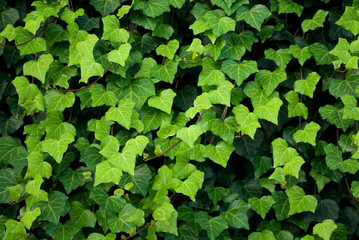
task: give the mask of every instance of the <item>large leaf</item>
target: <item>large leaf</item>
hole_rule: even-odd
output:
[[[228,144],[227,142],[222,141],[218,143],[216,144],[218,145],[209,145],[205,146],[204,153],[204,157],[207,157],[214,162],[224,167],[226,167],[229,158],[234,150],[234,148],[233,146]]]
[[[310,144],[314,146],[316,146],[316,137],[317,133],[320,129],[321,128],[318,124],[314,122],[310,122],[305,126],[303,130],[299,130],[293,134],[293,138],[297,143],[301,142],[305,142]]]
[[[191,147],[193,147],[194,142],[196,141],[199,136],[203,134],[201,127],[197,125],[190,125],[192,126],[182,128],[177,131],[177,137],[178,137],[188,144]]]
[[[58,191],[55,191],[50,194],[47,202],[41,201],[33,205],[33,208],[39,207],[41,211],[41,216],[40,214],[39,219],[41,219],[49,221],[56,224],[59,222],[61,214],[63,213],[63,210],[65,206],[65,201],[66,201],[68,197],[64,194]]]
[[[263,197],[259,199],[254,197],[249,199],[248,202],[250,204],[252,209],[256,212],[257,212],[264,220],[267,213],[268,213],[271,207],[275,202],[273,198],[270,196],[263,196]]]
[[[228,208],[225,214],[225,217],[228,224],[228,226],[235,228],[243,228],[248,230],[249,228],[248,218],[247,213],[251,205],[244,201],[239,199],[232,202],[231,203]]]
[[[240,126],[240,131],[241,129],[242,134],[246,134],[250,136],[253,140],[257,129],[258,128],[262,127],[261,126],[256,115],[253,113],[249,112],[249,109],[245,106],[241,104],[233,108],[232,112],[234,113],[236,121]]]
[[[243,20],[248,24],[259,31],[261,30],[261,25],[263,24],[264,20],[271,16],[272,15],[271,13],[266,6],[261,4],[256,4],[258,5],[255,5],[250,9],[246,7],[242,7],[237,11],[236,16],[237,21]]]
[[[151,108],[152,107],[159,109],[169,114],[171,113],[172,105],[174,97],[175,99],[176,94],[173,90],[169,89],[164,89],[158,96],[154,96],[150,98],[149,97],[148,104]]]
[[[229,17],[225,16],[221,17],[220,14],[215,11],[208,11],[204,17],[204,18],[209,26],[210,26],[215,36],[218,37],[230,31],[234,31],[236,23],[235,20]]]
[[[295,13],[299,16],[297,17],[301,16],[303,10],[303,6],[302,6],[298,4],[292,0],[278,0],[279,9],[278,13]]]
[[[193,201],[197,200],[195,198],[197,192],[202,186],[202,184],[204,180],[204,173],[198,170],[196,170],[183,182],[177,187],[175,189],[176,192],[181,193],[190,197],[191,200]]]
[[[272,143],[273,153],[273,162],[274,160],[273,167],[275,167],[280,166],[290,162],[292,158],[297,157],[298,155],[297,151],[293,148],[287,146],[289,145],[287,143],[284,139],[280,138],[276,138]]]
[[[279,110],[283,103],[279,98],[275,97],[268,101],[265,105],[259,106],[258,106],[254,109],[254,113],[258,118],[263,119],[264,119],[277,125],[278,123],[278,118]]]
[[[124,98],[119,101],[118,106],[119,107],[111,107],[106,113],[106,119],[115,121],[127,129],[129,129],[130,125],[131,125],[132,113],[135,103],[130,99]]]
[[[358,13],[356,8],[354,7],[346,6],[343,14],[340,18],[336,23],[338,25],[350,31],[355,35],[357,35],[359,32],[359,28]]]
[[[317,201],[315,197],[311,195],[305,195],[304,191],[301,187],[297,186],[293,186],[285,191],[288,197],[289,201],[290,209],[288,214],[291,215],[298,213],[309,211],[314,213],[317,206]]]
[[[237,62],[233,60],[225,60],[222,65],[221,70],[225,73],[231,78],[235,80],[238,86],[240,86],[244,80],[245,80],[252,74],[258,72],[257,63],[254,61],[249,60],[249,61],[246,60],[240,63]]]
[[[202,64],[203,68],[199,76],[198,82],[198,86],[211,85],[218,85],[224,81],[225,81],[225,77],[224,73],[220,70],[218,64],[209,58],[204,58]]]
[[[329,12],[324,10],[320,9],[314,15],[312,19],[307,19],[303,21],[301,25],[303,32],[308,32],[306,31],[317,29],[315,28],[323,27],[323,22],[324,24],[325,19]]]
[[[44,54],[40,56],[37,61],[32,60],[28,62],[25,63],[23,68],[24,74],[25,75],[29,75],[35,77],[41,81],[43,84],[45,80],[45,76],[48,70],[50,65],[53,61],[53,58],[51,54]]]
[[[120,5],[120,0],[91,0],[90,3],[96,10],[100,12],[102,16],[106,16],[109,14],[113,13]]]
[[[208,237],[212,240],[216,239],[216,238],[223,230],[228,228],[228,226],[225,217],[221,215],[222,216],[211,217],[205,212],[202,211],[195,214],[195,221],[199,224],[200,224],[202,228],[206,230],[207,234]]]
[[[279,84],[287,79],[287,75],[284,69],[278,68],[272,72],[268,70],[260,70],[255,76],[255,81],[258,81],[259,83],[263,88],[266,95],[269,96],[276,88]]]

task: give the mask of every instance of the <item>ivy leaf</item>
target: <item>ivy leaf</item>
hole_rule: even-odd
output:
[[[244,46],[247,49],[245,50],[251,51],[251,50],[253,43],[258,42],[258,39],[255,37],[253,32],[248,30],[244,30],[246,31],[241,31],[238,35],[240,44]]]
[[[16,185],[17,183],[16,175],[15,175],[13,170],[11,168],[8,168],[0,170],[0,184],[1,182],[0,189],[0,203],[6,203],[10,202],[11,198],[10,192],[9,192],[8,188]]]
[[[283,139],[281,138],[277,138],[272,142],[273,154],[273,166],[274,168],[285,164],[290,162],[293,158],[298,156],[298,155],[297,151],[293,148],[289,147],[288,146],[287,142]]]
[[[72,203],[71,201],[70,215],[70,219],[75,221],[78,225],[79,228],[88,227],[93,228],[95,225],[97,220],[95,214],[91,211],[87,209],[86,210],[84,206],[81,202],[77,201],[73,201]]]
[[[276,202],[273,206],[273,208],[275,211],[276,216],[278,220],[283,220],[286,218],[287,218],[289,210],[289,201],[287,196],[284,192],[278,191],[274,191],[276,192],[273,192],[272,196]]]
[[[47,105],[47,110],[50,111],[59,111],[63,113],[64,109],[72,107],[75,101],[75,94],[72,92],[68,92],[65,94],[61,92],[54,90],[50,90],[46,92],[45,97],[45,101]]]
[[[63,171],[59,177],[59,179],[62,183],[63,184],[67,194],[69,194],[74,190],[79,187],[85,184],[84,181],[84,172],[86,172],[86,169],[80,167],[74,171],[71,169],[70,171],[70,169],[64,172]]]
[[[258,72],[257,63],[257,62],[250,60],[248,61],[246,60],[238,64],[238,62],[233,60],[225,60],[222,65],[221,70],[225,73],[231,78],[235,80],[238,86],[240,86],[244,80],[245,80],[252,74]]]
[[[317,234],[319,236],[324,240],[329,240],[332,234],[338,227],[335,222],[331,219],[327,219],[320,223],[316,224],[313,228],[313,234]]]
[[[301,168],[301,167],[305,162],[302,157],[298,156],[294,157],[288,162],[284,164],[283,170],[283,174],[286,175],[292,176],[298,179],[299,177],[299,172]]]
[[[150,0],[145,3],[144,7],[142,8],[145,14],[150,17],[153,18],[157,17],[161,15],[165,12],[169,12],[170,11],[169,2],[165,0]],[[138,1],[140,2],[144,2],[146,1]]]
[[[222,104],[228,106],[230,106],[231,94],[231,90],[233,89],[234,85],[228,81],[226,79],[225,81],[218,85],[216,90],[211,90],[208,97],[211,103],[214,104]]]
[[[120,46],[117,50],[113,50],[109,53],[108,54],[108,60],[112,62],[119,64],[124,67],[125,66],[125,62],[127,59],[129,55],[130,51],[132,47],[129,43],[127,43],[120,45]]]
[[[111,182],[115,184],[118,184],[122,175],[122,171],[117,167],[116,167],[109,162],[111,161],[104,161],[96,165],[95,179],[94,186],[96,186],[102,183],[107,183]]]
[[[129,191],[135,194],[140,194],[144,197],[146,196],[148,189],[150,179],[153,177],[153,173],[148,166],[149,165],[144,164],[140,165],[135,168],[134,175],[129,175],[131,174],[125,173],[121,178],[120,185],[123,186],[127,184],[132,182],[134,185]]]
[[[329,12],[321,9],[319,9],[314,15],[312,19],[307,19],[303,21],[301,25],[303,32],[304,33],[310,30],[315,30],[316,28],[323,27],[323,22],[324,24],[325,19]]]
[[[233,146],[228,144],[227,142],[221,141],[215,146],[211,144],[212,145],[206,145],[204,149],[204,157],[207,157],[214,162],[224,167],[226,167],[229,158],[234,150],[234,148]]]
[[[15,42],[16,40],[18,46],[17,47],[20,51],[20,55],[35,54],[39,52],[47,50],[46,49],[46,43],[45,39],[38,37],[32,39],[31,33],[23,28],[24,27],[16,27],[15,30]]]
[[[127,129],[129,129],[131,124],[132,114],[133,109],[135,105],[135,103],[130,99],[126,98],[119,100],[118,107],[111,107],[106,113],[106,119],[115,121],[119,124]]]
[[[301,187],[297,186],[292,186],[294,187],[289,188],[285,191],[288,197],[289,201],[290,209],[288,214],[291,215],[298,213],[309,211],[314,213],[317,205],[317,201],[315,197],[311,195],[305,195],[304,191]]]
[[[330,124],[334,125],[338,128],[340,128],[344,130],[345,131],[350,125],[352,121],[353,120],[348,119],[344,119],[343,116],[344,109],[343,108],[343,104],[336,104],[334,105],[326,105],[319,108],[319,112],[323,119],[327,120]]]
[[[18,11],[14,8],[8,8],[6,9],[1,11],[0,16],[1,16],[0,27],[0,31],[1,31],[8,25],[14,25],[16,21],[20,18]]]
[[[192,148],[194,143],[200,135],[202,135],[203,132],[200,126],[196,125],[190,125],[192,126],[182,128],[177,131],[177,136],[190,146]]]
[[[309,74],[305,80],[299,80],[295,81],[294,86],[294,91],[295,91],[304,95],[306,95],[310,97],[311,98],[313,98],[313,94],[316,88],[316,86],[320,79],[320,76],[315,72],[313,72]]]
[[[289,51],[299,62],[302,67],[306,61],[307,60],[312,56],[312,55],[309,50],[309,47],[300,48],[298,45],[290,45],[289,50]]]
[[[265,54],[265,58],[272,60],[281,68],[285,69],[287,65],[290,61],[292,57],[288,49],[280,49],[276,51],[274,49],[270,48],[271,49],[266,49],[264,53]]]
[[[102,65],[96,62],[92,59],[87,57],[83,57],[80,61],[81,73],[81,78],[79,82],[82,82],[87,83],[89,78],[93,76],[97,76],[102,77],[104,73],[104,69],[103,69]]]
[[[76,130],[75,128],[72,124],[65,122],[63,122],[63,116],[61,112],[56,111],[52,111],[47,113],[46,126],[46,139],[52,138],[55,139],[60,139],[60,136],[67,133],[73,136],[77,135],[76,134]]]
[[[278,125],[278,118],[279,110],[283,103],[281,99],[277,97],[275,97],[271,99],[264,105],[255,107],[254,112],[253,112],[258,118],[267,120],[267,121],[271,122],[276,125]]]
[[[169,89],[164,89],[166,90],[161,91],[159,95],[160,96],[154,96],[149,98],[148,103],[149,106],[152,107],[159,109],[169,114],[171,113],[173,100],[176,95],[176,94],[173,90]]]
[[[221,187],[215,187],[212,185],[207,185],[205,189],[203,189],[207,192],[208,196],[213,203],[215,205],[224,198],[227,194],[227,192],[225,188]]]
[[[109,220],[109,227],[112,233],[113,232],[129,232],[131,228],[134,228],[134,224],[130,222],[127,220],[131,215],[135,213],[136,209],[132,204],[128,204],[126,203],[121,209],[119,213],[118,212],[118,216],[112,217]]]
[[[5,222],[6,231],[3,239],[6,240],[18,239],[27,237],[27,235],[24,224],[23,222],[19,222],[15,220],[12,219],[10,219]]]
[[[29,211],[25,212],[25,213],[21,219],[21,222],[23,222],[25,226],[29,231],[31,227],[33,222],[34,222],[39,215],[40,215],[41,211],[39,207],[35,207],[33,211]]]
[[[69,144],[74,141],[74,136],[69,133],[65,133],[60,136],[60,139],[54,139],[50,138],[43,141],[42,146],[42,151],[47,152],[55,159],[57,163],[61,163],[64,154],[67,150]]]
[[[314,122],[310,122],[305,126],[303,130],[298,130],[293,134],[293,138],[297,143],[301,142],[305,142],[310,144],[314,146],[316,146],[316,137],[317,133],[320,129],[321,128],[318,124]]]
[[[112,42],[122,42],[126,43],[129,37],[129,35],[128,31],[122,28],[120,28],[120,24],[118,19],[113,15],[109,15],[103,18],[102,17],[103,25],[103,32],[102,39],[104,40],[108,40]],[[107,1],[115,1],[113,0],[104,0]]]
[[[170,189],[174,189],[180,185],[182,183],[181,182],[178,178],[174,178],[173,175],[173,170],[169,169],[166,165],[163,165],[162,167],[158,169],[158,173],[156,176],[154,181],[152,185],[152,189],[157,191],[161,189],[161,188]]]
[[[343,161],[342,154],[342,153],[337,147],[332,144],[328,144],[324,149],[326,155],[325,159],[327,165],[329,169],[334,170],[338,169],[342,172],[348,172],[352,174],[355,174],[359,169],[359,165],[358,161],[354,159],[350,159]]]
[[[50,164],[44,160],[42,153],[38,152],[32,152],[27,156],[28,162],[28,167],[26,172],[25,179],[32,178],[33,178],[37,175],[39,175],[48,179],[52,176],[52,168]]]
[[[51,54],[42,54],[38,59],[37,61],[33,60],[31,60],[25,63],[23,67],[24,75],[29,75],[35,77],[43,83],[45,82],[45,77],[50,65],[53,61],[54,60]]]
[[[304,103],[300,102],[299,103],[299,98],[297,93],[293,91],[289,91],[286,95],[285,93],[285,97],[289,104],[288,105],[288,117],[295,117],[300,116],[304,118],[305,119],[307,119],[308,115],[308,110]]]
[[[238,228],[243,228],[248,230],[249,228],[248,218],[247,213],[250,207],[250,204],[240,199],[231,202],[226,212],[225,213],[225,217],[229,227]]]
[[[41,215],[38,218],[38,220],[47,220],[53,223],[57,224],[59,221],[60,217],[62,214],[65,207],[65,203],[68,198],[66,195],[58,191],[53,191],[53,192],[49,194],[49,197],[47,202],[41,201],[33,204],[33,208],[39,207],[41,211]]]
[[[343,61],[343,63],[347,63],[350,60],[351,56],[349,52],[349,44],[347,40],[343,38],[339,38],[338,42],[334,49],[329,52],[331,54],[337,57]]]
[[[176,60],[174,61],[167,59],[166,60],[162,66],[162,64],[158,64],[151,69],[151,77],[158,78],[156,79],[161,80],[172,84],[176,74],[177,73],[178,59],[174,59]]]
[[[319,173],[318,173],[312,169],[310,172],[310,176],[314,179],[318,188],[318,192],[320,193],[326,184],[330,182],[331,180],[331,179]]]
[[[120,5],[120,0],[91,0],[90,3],[96,10],[100,12],[102,16],[106,16],[109,14],[114,12]]]
[[[211,59],[209,58],[204,58],[202,62],[203,69],[199,75],[198,82],[198,86],[213,85],[218,85],[225,81],[225,77],[224,73],[220,70],[219,69],[219,65]]]
[[[267,214],[272,206],[275,202],[273,198],[270,196],[264,196],[260,198],[261,199],[254,197],[250,198],[247,202],[251,204],[251,208],[256,212],[264,219],[265,219],[266,214]]]
[[[232,32],[228,33],[223,36],[223,40],[225,41],[225,44],[220,53],[220,59],[231,59],[239,61],[245,53],[246,49],[245,48],[241,43],[241,39],[238,34],[234,33],[235,32]],[[216,45],[222,45],[217,43],[218,43],[216,40]],[[213,58],[216,60],[216,57]],[[213,55],[216,56],[216,54]]]
[[[91,94],[92,104],[92,105],[90,106],[95,107],[103,105],[111,106],[115,106],[118,100],[116,96],[113,92],[105,90],[104,86],[102,84],[98,84],[96,83],[89,88],[89,90]]]
[[[170,123],[172,116],[169,114],[163,112],[154,108],[149,107],[145,107],[141,109],[140,114],[141,121],[142,121],[144,125],[144,129],[143,132],[146,133],[148,132],[156,129],[163,125],[163,124]]]
[[[265,5],[260,4],[256,4],[250,9],[246,7],[242,7],[237,10],[236,16],[236,20],[238,21],[243,20],[252,27],[258,30],[259,32],[261,29],[261,25],[263,24],[264,20],[271,16],[272,14]]]
[[[234,107],[232,111],[234,113],[236,121],[240,126],[240,131],[241,129],[242,134],[246,134],[250,136],[253,140],[257,129],[258,128],[262,127],[261,126],[256,115],[253,113],[249,112],[249,109],[245,106],[241,104],[239,105]]]
[[[345,96],[341,96],[341,99],[344,104],[344,105],[343,119],[346,119],[359,120],[359,109],[357,106],[357,100],[354,96],[350,95],[343,95]]]
[[[345,79],[333,79],[330,82],[329,86],[329,90],[330,94],[337,98],[341,97],[347,94],[352,95],[356,97],[358,96],[355,90],[359,85],[359,79],[357,74],[353,71],[349,70],[350,71],[347,71]]]
[[[300,5],[296,3],[292,0],[278,0],[279,10],[278,12],[279,14],[284,13],[296,13],[300,18],[300,14],[301,16],[303,10],[303,6]]]
[[[272,72],[268,70],[260,70],[255,76],[255,81],[257,81],[263,88],[266,95],[269,97],[279,84],[287,79],[287,75],[285,71],[285,69],[277,68]]]
[[[167,45],[160,45],[160,46],[156,48],[156,52],[158,56],[159,55],[166,57],[171,60],[173,60],[174,56],[176,52],[179,47],[179,43],[178,40],[175,39],[168,41]]]
[[[318,65],[324,65],[331,64],[334,59],[334,58],[329,52],[328,48],[324,45],[320,43],[315,43],[310,45],[309,45],[308,49],[311,54],[313,54],[315,60]]]
[[[211,130],[213,133],[213,134],[217,135],[227,142],[227,143],[232,144],[234,139],[235,129],[236,121],[234,117],[232,115],[231,117],[227,117],[227,118],[223,120],[219,119],[215,119],[212,123],[211,126]]]
[[[194,35],[199,35],[197,34],[202,33],[206,31],[206,30],[210,30],[211,28],[210,26],[206,21],[202,20],[196,20],[193,24],[189,26],[189,30],[190,29],[192,30]]]
[[[352,35],[357,35],[359,32],[359,28],[358,13],[356,8],[354,7],[346,6],[345,9],[344,13],[342,14],[340,18],[336,23],[338,25],[347,30],[348,30],[354,34]]]
[[[217,37],[218,37],[230,31],[234,31],[235,29],[236,21],[233,19],[229,17],[225,16],[221,17],[216,11],[209,11],[205,14],[204,18],[209,26],[211,27],[213,34]]]
[[[174,189],[177,193],[181,193],[187,196],[189,196],[192,201],[195,201],[195,197],[197,192],[202,186],[202,184],[204,180],[204,173],[198,170],[197,170],[192,173],[191,173],[189,177],[177,187]]]
[[[18,104],[21,104],[27,100],[31,100],[35,98],[35,96],[39,94],[40,92],[38,88],[35,84],[30,84],[27,78],[22,76],[20,77],[16,77],[12,82],[12,83],[15,87],[19,97],[18,102]]]
[[[135,105],[134,109],[137,110],[141,109],[141,108],[146,101],[148,97],[155,95],[155,90],[154,85],[151,79],[145,78],[138,78],[140,79],[136,79],[130,83],[131,84],[122,89],[121,90],[118,96],[119,99],[128,98],[134,101]]]
[[[0,113],[0,133],[5,136],[9,135],[13,133],[19,129],[24,123],[25,122],[21,119],[23,118],[18,118],[18,117],[14,115],[9,118],[8,117],[5,113],[1,112]]]
[[[225,217],[222,215],[214,217],[210,217],[206,212],[200,211],[202,212],[197,212],[195,215],[195,220],[202,228],[206,230],[207,234],[208,237],[212,240],[216,239],[220,234],[223,230],[227,229],[228,227]]]
[[[253,232],[248,236],[248,240],[265,240],[263,239],[270,240],[274,240],[276,239],[272,231],[268,230],[265,230],[261,232]]]

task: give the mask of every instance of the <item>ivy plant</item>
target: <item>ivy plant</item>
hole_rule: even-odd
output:
[[[34,239],[87,239],[91,240],[112,239],[187,239],[312,240],[316,239],[331,240],[357,239],[359,235],[359,109],[358,105],[359,91],[359,0],[141,0],[54,0],[32,1],[0,1],[0,205],[0,238],[5,240]]]

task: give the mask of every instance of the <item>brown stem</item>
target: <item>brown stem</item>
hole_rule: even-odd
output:
[[[147,224],[137,231],[133,236],[129,236],[123,239],[126,240],[130,239],[137,235],[141,232],[143,231],[152,225],[152,223],[149,223]]]
[[[14,205],[19,203],[23,201],[31,195],[29,194],[27,194],[27,195],[22,198],[21,197],[18,201],[12,202],[7,203],[10,205]]]
[[[340,129],[336,128],[336,136],[337,146],[340,151],[341,149],[341,148],[339,144],[339,130]]]
[[[69,124],[71,122],[74,105],[73,107],[72,105],[70,113],[68,120]]]
[[[355,207],[359,213],[359,207],[357,203],[358,200],[356,199],[350,191],[350,187],[345,173],[343,175],[344,177],[347,189],[353,202]]]

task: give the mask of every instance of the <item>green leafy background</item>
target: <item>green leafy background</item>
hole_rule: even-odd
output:
[[[32,1],[19,0],[0,2],[0,190],[0,238],[8,240],[29,239],[166,239],[240,239],[259,240],[322,239],[326,240],[357,239],[359,235],[359,150],[359,109],[358,105],[359,89],[359,0],[309,0],[82,0]]]

